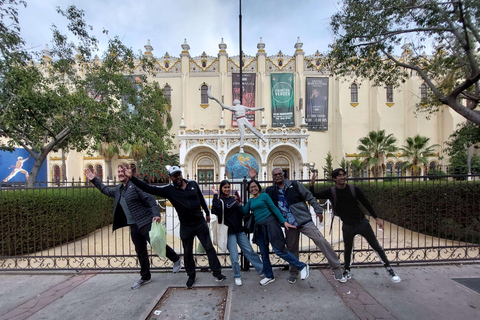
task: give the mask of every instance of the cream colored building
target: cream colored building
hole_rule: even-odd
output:
[[[327,152],[332,153],[334,168],[344,158],[348,161],[355,157],[359,139],[372,130],[385,129],[387,134],[392,133],[398,140],[398,146],[404,145],[406,138],[418,134],[429,137],[431,144],[439,144],[437,157],[431,157],[431,163],[437,165],[447,165],[446,160],[441,160],[443,145],[449,136],[464,119],[446,106],[434,115],[416,114],[416,106],[426,89],[421,78],[413,73],[410,79],[396,88],[375,87],[367,80],[355,83],[352,79],[345,78],[339,79],[332,76],[319,53],[309,54],[304,53],[300,39],[293,45],[290,54],[279,53],[268,56],[265,43],[260,39],[255,56],[244,55],[243,73],[255,73],[255,105],[266,110],[255,113],[255,125],[265,136],[267,143],[263,143],[247,130],[245,152],[254,156],[259,164],[261,177],[271,178],[271,169],[278,166],[284,168],[290,178],[304,179],[308,177],[308,163],[314,162],[317,168],[324,166]],[[205,99],[206,87],[212,86],[212,95],[223,100],[226,105],[232,105],[232,74],[239,73],[239,56],[229,56],[227,48],[222,39],[216,56],[203,55],[193,58],[189,52],[190,48],[186,40],[181,46],[182,50],[179,57],[171,56],[167,53],[159,58],[153,56],[149,40],[144,54],[156,60],[157,66],[155,76],[149,76],[149,81],[157,81],[171,99],[173,123],[172,132],[175,136],[175,149],[171,152],[180,154],[180,165],[184,171],[184,176],[190,178],[199,177],[203,180],[220,180],[224,178],[226,161],[233,155],[239,152],[239,130],[232,125],[232,112],[224,111],[215,101]],[[305,122],[306,78],[328,78],[328,130],[311,132]],[[293,73],[294,93],[294,126],[274,127],[272,119],[271,74]],[[74,152],[69,152],[66,161],[66,175],[68,180],[85,180],[83,169],[88,166],[105,169],[105,160],[100,157],[92,157]],[[61,157],[58,152],[48,157],[49,181],[61,174]],[[134,162],[127,156],[121,155],[111,160],[115,176],[117,164]],[[399,157],[387,160],[390,173],[395,174],[394,166],[406,160]],[[406,43],[401,59],[408,59],[409,49]],[[143,72],[140,67],[135,70],[136,75]]]

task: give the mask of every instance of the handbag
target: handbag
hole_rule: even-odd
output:
[[[150,244],[154,252],[160,257],[166,257],[166,230],[162,223],[153,222],[152,225],[150,232],[149,230]]]
[[[248,234],[250,233],[254,233],[255,228],[255,224],[254,215],[251,213],[244,217],[244,232]]]
[[[217,245],[219,250],[223,252],[227,252],[228,232],[228,227],[225,223],[224,210],[224,204],[223,200],[220,199],[220,200],[222,204],[222,223],[218,223],[216,228],[217,234]]]

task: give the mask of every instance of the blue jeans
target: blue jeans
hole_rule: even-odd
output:
[[[229,234],[228,236],[227,247],[230,254],[230,258],[232,267],[234,274],[234,278],[241,278],[239,259],[239,255],[237,245],[239,246],[243,253],[259,274],[263,274],[263,265],[257,253],[253,249],[248,238],[244,232],[234,234]]]
[[[266,278],[274,278],[272,266],[269,257],[269,252],[268,241],[266,244],[264,237],[262,229],[258,227],[256,237],[257,235],[257,245],[259,246],[262,257],[263,265],[263,270]],[[299,261],[291,252],[287,251],[286,253],[272,246],[273,249],[276,255],[298,268],[298,270],[302,270],[306,265],[305,263]]]

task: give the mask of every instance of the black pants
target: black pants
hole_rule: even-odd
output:
[[[358,234],[364,237],[372,248],[378,255],[385,267],[389,266],[389,261],[383,249],[380,245],[368,220],[364,219],[357,225],[351,225],[343,224],[342,228],[345,248],[344,255],[345,253],[345,269],[350,269],[351,263],[352,254],[354,237]]]
[[[137,255],[141,268],[140,272],[142,280],[150,280],[151,276],[150,269],[150,264],[147,247],[147,242],[150,242],[149,233],[151,227],[151,223],[150,223],[140,228],[138,228],[136,224],[130,226],[131,239],[134,244]],[[166,245],[166,257],[173,262],[179,261],[179,257],[177,254],[170,246]]]
[[[210,237],[209,230],[207,223],[205,221],[197,226],[193,227],[189,226],[181,226],[181,232],[180,232],[183,244],[184,250],[184,264],[186,272],[189,277],[195,277],[195,263],[193,253],[193,245],[195,236],[198,238],[205,250],[208,258],[210,268],[214,276],[215,276],[221,273],[221,266],[219,260],[217,256]]]

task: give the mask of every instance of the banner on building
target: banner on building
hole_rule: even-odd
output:
[[[294,114],[294,74],[290,73],[285,73],[281,74],[271,74],[271,89],[272,111],[272,127],[280,127],[284,125],[288,127],[291,127],[295,125]]]
[[[4,151],[0,151],[0,181],[4,183],[12,183],[16,182],[25,183],[27,180],[35,162],[35,159],[30,155],[28,151],[22,148],[15,148],[14,152]],[[38,182],[45,182],[47,179],[47,168],[46,161],[44,161],[37,175],[36,180]]]
[[[328,78],[308,77],[306,79],[306,99],[305,120],[308,126],[308,129],[314,131],[324,131],[328,130]]]
[[[242,92],[243,100],[240,99],[240,73],[232,73],[232,104],[235,99],[242,101],[243,105],[247,107],[255,108],[255,93],[256,73],[242,73]],[[246,112],[246,116],[249,122],[255,127],[255,111],[250,111]],[[237,126],[236,117],[233,113],[232,122],[232,126]]]

